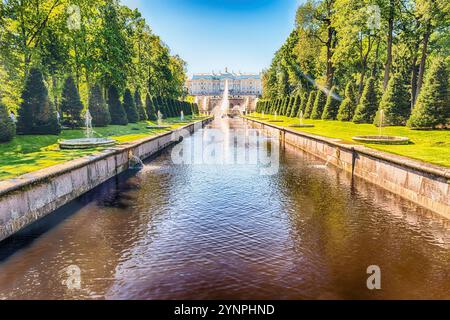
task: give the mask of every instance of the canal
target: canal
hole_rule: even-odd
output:
[[[325,164],[320,160],[287,145],[278,145],[276,138],[265,137],[263,132],[255,132],[257,143],[250,139],[240,145],[239,139],[250,136],[243,120],[221,119],[212,123],[211,128],[220,133],[213,142],[224,147],[218,149],[236,151],[236,161],[225,164],[196,162],[173,164],[174,154],[187,155],[186,151],[178,153],[171,149],[148,161],[140,171],[131,171],[111,180],[0,244],[0,299],[406,299],[450,299],[450,224],[430,212],[381,189]],[[270,156],[278,161],[275,172],[262,174],[263,163],[237,160],[242,153],[252,154],[261,149],[271,149]],[[368,290],[368,266],[379,266],[381,273],[381,290]],[[176,148],[183,150],[209,138],[204,130],[186,139]],[[213,153],[216,158],[224,155]]]

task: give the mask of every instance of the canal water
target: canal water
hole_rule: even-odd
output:
[[[211,126],[223,134],[213,138],[226,149],[249,154],[258,148],[271,149],[270,156],[279,156],[279,167],[270,174],[262,174],[263,164],[250,161],[224,164],[216,163],[195,163],[174,164],[174,154],[187,155],[188,151],[167,150],[150,161],[138,172],[129,172],[110,181],[0,244],[0,299],[395,299],[450,298],[450,225],[430,212],[359,179],[352,180],[348,174],[332,167],[326,167],[323,162],[287,145],[278,145],[276,138],[266,137],[259,131],[256,144],[250,139],[241,145],[237,141],[244,136],[250,136],[243,120],[224,120],[215,121]],[[368,266],[379,266],[381,273],[381,290],[368,290]],[[204,130],[184,140],[176,149],[207,139]]]

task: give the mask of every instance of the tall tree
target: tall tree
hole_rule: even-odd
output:
[[[95,85],[91,90],[89,100],[89,106],[88,106],[92,119],[93,126],[98,127],[104,127],[111,123],[111,118],[108,107],[105,101],[103,96],[102,91],[99,85]]]
[[[408,122],[408,126],[414,128],[435,128],[441,125],[448,125],[450,116],[449,78],[448,66],[443,59],[439,58],[432,63],[426,78],[421,92],[417,101],[417,104]]]
[[[20,134],[54,134],[56,135],[60,133],[60,128],[54,106],[50,101],[48,95],[48,91],[44,82],[42,73],[39,69],[31,68],[22,94],[22,102],[18,112],[17,132]]]
[[[116,125],[127,125],[128,121],[126,113],[124,109],[123,105],[120,100],[120,96],[117,88],[114,84],[109,87],[108,94],[108,102],[109,110],[111,117],[111,124]]]
[[[127,115],[127,118],[130,123],[137,123],[139,120],[139,115],[136,108],[136,105],[130,90],[126,88],[124,95],[124,97],[123,106]]]
[[[61,104],[60,109],[62,113],[64,124],[72,128],[79,127],[82,125],[81,113],[84,107],[81,101],[79,93],[72,76],[69,76],[65,81],[62,93]]]

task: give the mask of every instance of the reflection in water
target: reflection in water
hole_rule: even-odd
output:
[[[280,169],[276,175],[261,176],[258,165],[172,165],[169,150],[151,162],[140,172],[121,176],[110,181],[4,242],[0,246],[0,298],[97,299],[267,299],[323,299],[450,298],[450,226],[429,212],[359,179],[352,181],[348,174],[333,168],[321,169],[310,165],[321,161],[286,145],[281,152]],[[380,265],[382,273],[382,290],[374,292],[366,289],[366,270],[369,265]],[[77,265],[81,271],[81,290],[68,289],[66,267]],[[234,128],[245,128],[241,120],[226,120]],[[221,130],[229,129],[222,121]]]

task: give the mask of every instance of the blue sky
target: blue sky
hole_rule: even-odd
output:
[[[227,67],[231,70],[246,72],[258,72],[269,66],[274,53],[282,44],[293,29],[296,9],[301,0],[121,0],[124,4],[140,10],[155,33],[161,36],[164,42],[168,44],[174,54],[179,54],[188,64],[188,70],[189,74],[201,72],[222,71]]]

